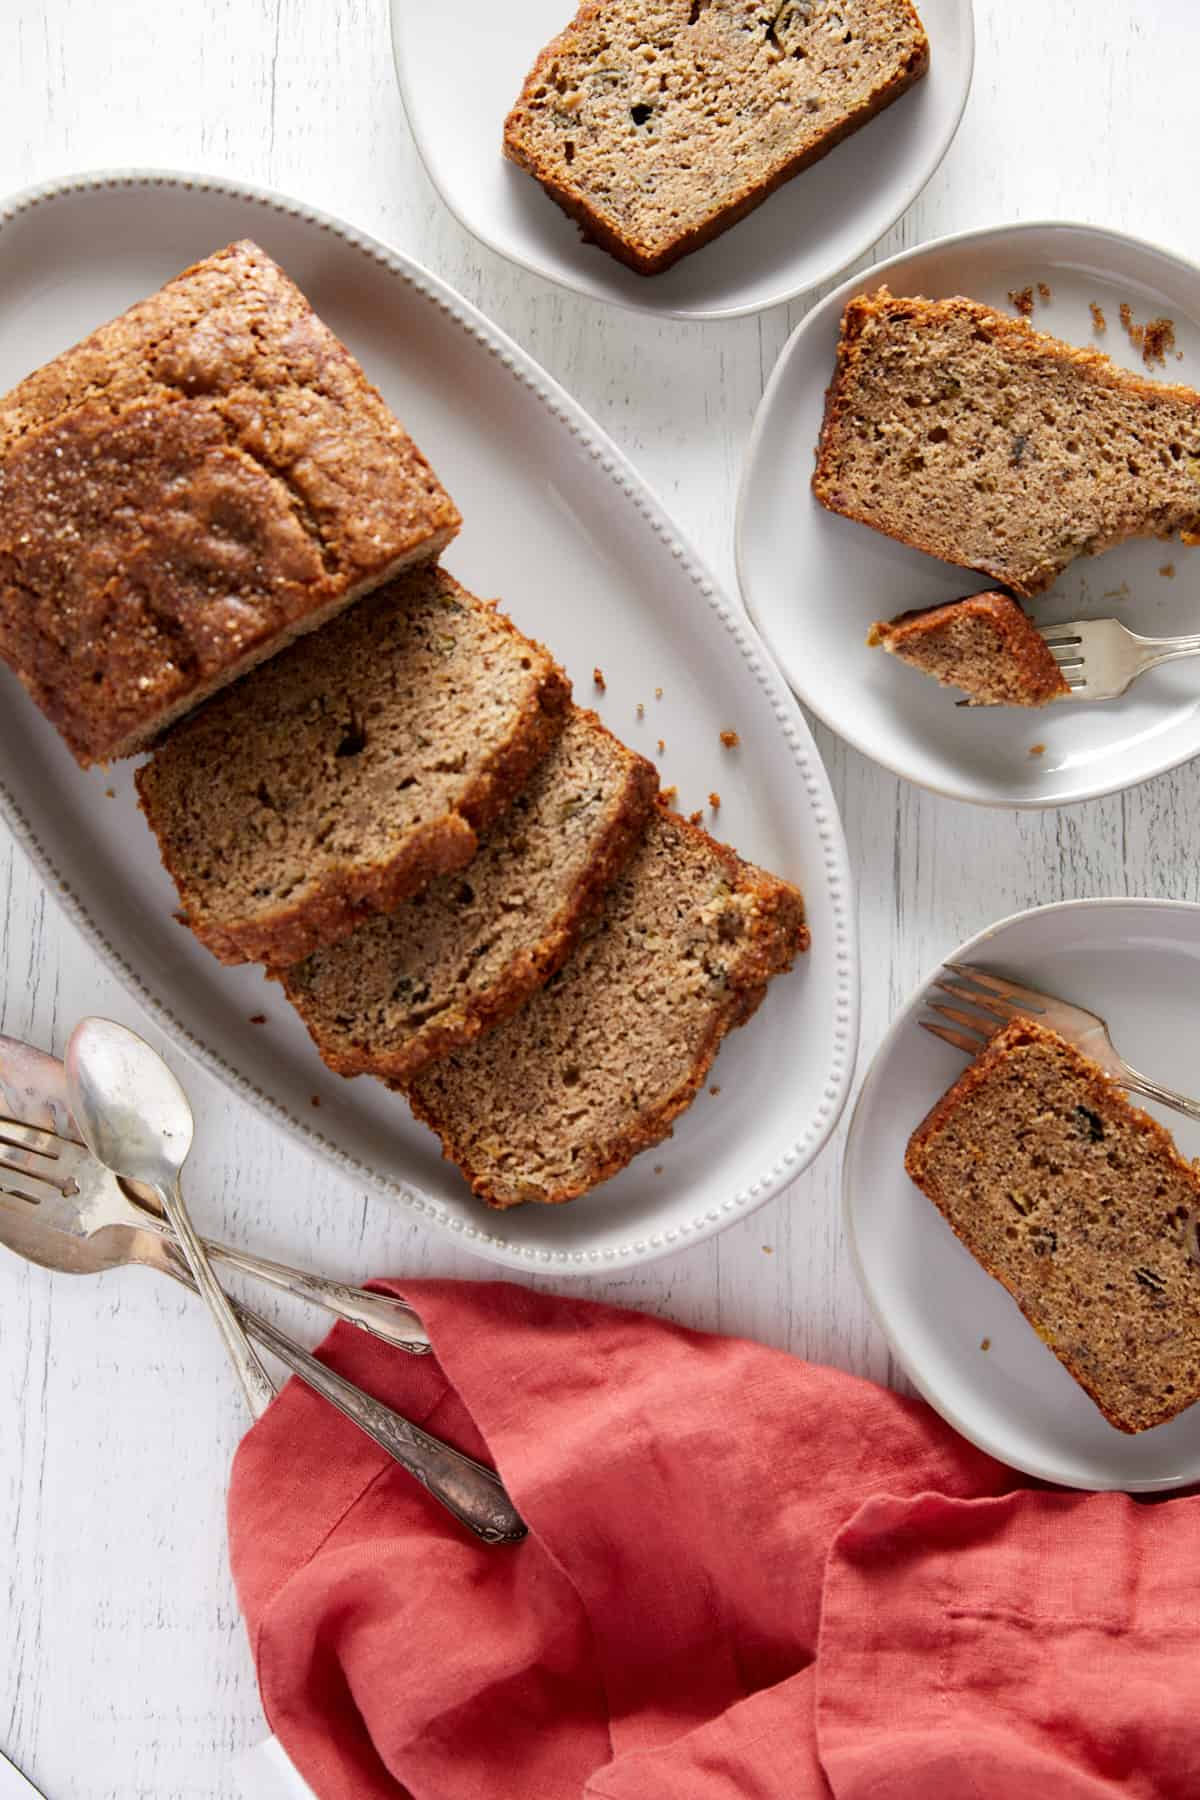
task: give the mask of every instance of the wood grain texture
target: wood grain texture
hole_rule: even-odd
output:
[[[0,1742],[54,1800],[178,1800],[235,1794],[230,1758],[265,1732],[227,1568],[222,1507],[230,1457],[244,1421],[212,1330],[188,1297],[140,1270],[92,1281],[52,1278],[7,1258],[0,1267],[0,1540],[6,1627],[0,1652]],[[393,241],[447,277],[536,355],[625,448],[733,592],[732,517],[740,461],[763,384],[804,304],[721,325],[659,324],[564,295],[475,245],[436,200],[406,131],[391,68],[384,0],[136,0],[20,0],[0,10],[0,63],[8,77],[0,124],[0,192],[84,167],[160,164],[273,183]],[[958,139],[924,195],[868,261],[948,232],[1018,218],[1077,218],[1120,227],[1197,257],[1200,142],[1191,126],[1200,26],[1195,1],[977,0],[978,53],[974,88]],[[1190,767],[1115,798],[1053,814],[984,813],[904,786],[818,728],[858,875],[866,983],[861,1068],[914,983],[962,938],[1018,907],[1075,896],[1130,893],[1200,899],[1200,788]],[[885,1381],[894,1373],[849,1271],[838,1207],[842,1129],[834,1146],[780,1200],[715,1241],[581,1290],[702,1327],[737,1332]],[[486,1266],[421,1232],[303,1154],[197,1070],[186,1070],[201,1132],[189,1186],[198,1222],[240,1243],[352,1277],[375,1273],[490,1275]],[[61,1050],[67,1029],[85,1011],[146,1024],[64,921],[0,828],[0,1030]],[[312,1342],[316,1320],[266,1305]]]

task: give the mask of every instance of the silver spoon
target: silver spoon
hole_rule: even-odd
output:
[[[90,1151],[115,1174],[148,1187],[157,1196],[175,1233],[199,1291],[208,1306],[254,1416],[261,1417],[277,1392],[213,1273],[204,1248],[186,1212],[179,1177],[194,1140],[194,1121],[186,1094],[166,1064],[147,1042],[124,1026],[103,1018],[86,1018],[73,1031],[64,1058],[72,1113]]]

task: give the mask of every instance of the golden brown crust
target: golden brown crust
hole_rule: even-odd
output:
[[[1155,401],[1166,400],[1195,408],[1200,422],[1200,393],[1184,385],[1161,383],[1121,368],[1100,350],[1075,346],[1039,331],[1022,318],[1014,318],[961,295],[936,302],[924,296],[895,296],[883,285],[875,293],[850,299],[843,313],[834,375],[826,392],[811,489],[819,501],[830,510],[941,559],[956,562],[955,548],[932,530],[901,532],[868,515],[837,479],[838,445],[843,434],[852,431],[852,396],[860,341],[869,324],[901,309],[937,308],[948,315],[961,310],[972,323],[984,323],[993,340],[1002,343],[1015,359],[1033,361],[1049,353],[1097,383],[1115,391]],[[1020,579],[1011,568],[981,561],[975,564],[981,573],[1002,579],[1020,598],[1031,598],[1052,584],[1060,570],[1057,566]],[[1088,545],[1091,554],[1110,546],[1100,540]]]
[[[306,1016],[304,997],[283,969],[274,974],[307,1024],[319,1053],[329,1068],[342,1076],[373,1075],[401,1091],[431,1062],[469,1043],[512,1014],[566,962],[609,886],[627,862],[642,833],[657,789],[657,769],[639,755],[630,764],[621,803],[586,873],[541,941],[520,954],[504,971],[503,978],[485,991],[471,993],[451,1016],[440,1015],[395,1051],[370,1051],[344,1037],[333,1039]],[[578,709],[597,729],[609,735],[594,712]]]
[[[671,1135],[675,1119],[689,1107],[702,1086],[724,1037],[751,1017],[764,998],[771,978],[789,968],[797,955],[808,950],[810,942],[802,895],[795,887],[742,860],[729,846],[721,844],[664,805],[663,811],[719,859],[735,892],[755,897],[753,922],[743,953],[729,971],[726,1004],[713,1010],[705,1034],[695,1053],[687,1080],[657,1105],[644,1111],[630,1128],[601,1151],[574,1180],[561,1183],[553,1192],[537,1191],[536,1203],[554,1205],[569,1202],[615,1175],[639,1153]],[[425,1102],[419,1087],[404,1090],[415,1115],[433,1129],[441,1140],[444,1157],[457,1165],[476,1195],[497,1211],[522,1202],[497,1196],[485,1170],[474,1167],[469,1143],[455,1136],[453,1125]]]
[[[930,1143],[977,1090],[986,1085],[994,1070],[1021,1044],[1047,1042],[1063,1045],[1057,1035],[1027,1018],[1019,1018],[995,1031],[989,1042],[948,1091],[941,1096],[909,1138],[904,1167],[910,1178],[938,1209],[965,1247],[988,1275],[1006,1288],[1027,1320],[1111,1424],[1129,1435],[1168,1420],[1200,1397],[1200,1386],[1192,1395],[1182,1395],[1157,1417],[1136,1424],[1114,1410],[1097,1389],[1090,1371],[1048,1332],[1044,1321],[1034,1316],[1024,1297],[958,1225],[946,1200],[927,1170],[925,1156]],[[1132,1105],[1100,1067],[1069,1044],[1082,1090],[1094,1109],[1110,1108],[1117,1102],[1130,1125],[1150,1139],[1196,1193],[1200,1204],[1200,1173],[1180,1155],[1170,1134],[1151,1115]]]
[[[0,397],[0,652],[85,766],[135,752],[189,707],[410,562],[433,556],[457,531],[460,517],[426,462],[356,363],[278,266],[258,246],[241,241],[202,261]]]
[[[565,186],[548,167],[526,149],[520,135],[525,103],[557,56],[570,49],[574,33],[604,10],[604,0],[585,0],[574,20],[541,51],[524,83],[521,94],[504,122],[503,154],[539,182],[549,196],[582,228],[586,239],[598,245],[636,273],[648,276],[663,272],[685,256],[707,244],[747,216],[787,182],[817,162],[897,99],[929,71],[930,49],[914,7],[907,5],[913,28],[921,32],[920,44],[905,66],[819,142],[789,160],[767,180],[743,188],[721,213],[699,226],[681,233],[665,251],[653,252],[615,229],[589,205],[585,196]]]
[[[868,647],[882,647],[922,668],[920,659],[923,640],[934,638],[957,620],[977,616],[985,618],[999,636],[1012,691],[1006,697],[1006,703],[1042,706],[1057,698],[1068,697],[1071,691],[1047,643],[1009,594],[993,591],[926,608],[907,611],[887,621],[875,621],[867,636]],[[972,692],[969,682],[930,668],[924,671]]]

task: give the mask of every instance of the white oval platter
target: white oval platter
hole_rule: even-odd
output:
[[[392,41],[401,95],[420,157],[445,204],[468,232],[513,263],[587,297],[652,314],[697,320],[740,316],[792,299],[835,277],[888,231],[933,176],[955,136],[970,90],[974,52],[972,0],[921,0],[919,10],[931,44],[931,69],[916,87],[717,240],[660,275],[643,278],[583,239],[578,228],[529,176],[501,156],[502,125],[539,51],[572,17],[572,0],[519,0],[503,9],[470,0],[453,9],[419,0],[391,0]]]
[[[283,197],[209,178],[134,171],[82,176],[19,196],[0,207],[0,392],[199,257],[240,236],[252,236],[277,258],[362,362],[445,480],[467,521],[445,562],[477,593],[502,596],[518,625],[547,642],[572,675],[578,695],[634,746],[652,754],[664,738],[663,782],[677,784],[684,811],[722,796],[715,828],[745,854],[804,886],[814,948],[773,990],[750,1028],[734,1034],[718,1061],[720,1095],[703,1094],[666,1145],[573,1206],[492,1214],[474,1199],[401,1100],[370,1080],[342,1081],[325,1070],[299,1021],[256,968],[223,969],[174,920],[175,893],[136,805],[130,764],[83,774],[9,674],[0,670],[0,811],[77,927],[171,1038],[310,1149],[481,1255],[509,1266],[571,1274],[655,1257],[709,1236],[775,1194],[812,1160],[836,1124],[852,1078],[857,1038],[858,980],[851,882],[839,819],[823,768],[799,710],[740,611],[726,599],[613,443],[527,355],[435,276],[348,226]],[[736,729],[741,747],[726,750],[718,733]],[[606,674],[605,693],[592,686],[596,666]]]
[[[865,643],[871,621],[987,588],[988,578],[945,564],[820,507],[809,486],[827,386],[832,376],[841,315],[848,298],[888,285],[895,294],[966,295],[1011,312],[1008,293],[1034,285],[1033,324],[1072,343],[1100,348],[1121,364],[1153,378],[1200,385],[1200,267],[1120,233],[1088,225],[1028,223],[978,231],[925,245],[853,277],[812,311],[786,344],[759,408],[743,468],[737,527],[738,570],[744,601],[797,694],[839,735],[892,772],[949,797],[989,805],[1037,808],[1094,798],[1161,773],[1200,752],[1200,662],[1182,662],[1151,672],[1116,702],[1060,702],[1043,709],[957,707],[957,695]],[[1076,561],[1029,607],[1038,623],[1116,615],[1137,632],[1155,636],[1195,631],[1200,623],[1200,550],[1149,539]],[[1142,322],[1169,314],[1182,358],[1147,370],[1120,322],[1122,303]],[[1102,335],[1094,330],[1093,302],[1107,321]],[[1051,292],[1048,303],[1035,293],[1039,281]]]
[[[918,1389],[954,1428],[983,1450],[1031,1476],[1076,1488],[1143,1492],[1180,1488],[1200,1481],[1200,1404],[1164,1425],[1131,1437],[1112,1427],[1030,1326],[1004,1288],[980,1267],[903,1168],[908,1135],[968,1064],[965,1057],[918,1027],[930,985],[926,981],[903,1009],[877,1051],[855,1107],[844,1162],[844,1204],[848,1236],[860,1283],[894,1354]],[[1200,907],[1193,903],[1115,898],[1067,902],[1038,908],[1002,920],[946,956],[948,961],[972,963],[1092,1009],[1106,1019],[1118,1049],[1133,1065],[1189,1095],[1198,1093],[1194,996],[1200,983]],[[1200,1155],[1200,1126],[1165,1108],[1149,1104],[1188,1158]]]

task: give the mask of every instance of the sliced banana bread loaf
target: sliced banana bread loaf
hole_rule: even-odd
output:
[[[525,638],[495,606],[472,597],[444,570],[429,566],[402,577],[272,660],[172,730],[136,778],[142,805],[179,891],[185,923],[222,961],[288,964],[345,935],[369,913],[392,907],[440,873],[460,868],[475,854],[478,833],[499,816],[564,725],[570,685],[543,647]]]
[[[911,1136],[905,1167],[982,1266],[1007,1288],[1038,1333],[1116,1428],[1133,1433],[1161,1424],[1200,1398],[1200,1178],[1156,1120],[1136,1108],[1098,1066],[1051,1030],[1023,1018],[1001,1029]]]
[[[878,621],[871,627],[867,643],[882,648],[943,684],[963,689],[972,705],[1042,706],[1055,699],[1069,696],[1070,689],[1045,641],[1012,597],[1000,592],[989,592],[925,609],[906,612],[889,621]]]
[[[848,303],[843,319],[836,371],[827,396],[813,488],[823,505],[942,559],[985,572],[1024,597],[1047,588],[1075,557],[1102,551],[1126,539],[1200,531],[1200,393],[1128,373],[1094,350],[1078,349],[969,299],[895,298],[885,289]]]
[[[927,71],[929,44],[910,0],[771,0],[765,8],[754,0],[586,0],[575,18],[538,58],[504,127],[504,154],[534,176],[589,237],[639,273],[656,274],[726,229],[894,100]]]
[[[473,861],[458,874],[442,876],[388,914],[368,919],[348,937],[280,973],[285,991],[303,1018],[326,1064],[343,1075],[370,1073],[400,1084],[412,1078],[430,1060],[468,1042],[513,1011],[563,963],[613,878],[628,859],[644,828],[658,786],[655,766],[617,742],[591,711],[574,708],[566,726],[521,793],[485,837]]]
[[[458,530],[459,514],[430,468],[359,366],[280,268],[256,244],[239,241],[205,259],[29,377],[0,401],[0,652],[83,765],[131,754],[216,690],[408,564],[434,556]]]
[[[569,1201],[617,1172],[639,1151],[661,1140],[697,1093],[726,1032],[752,1016],[770,980],[809,945],[802,898],[797,889],[751,866],[676,815],[663,809],[653,815],[643,840],[570,960],[522,1009],[477,1042],[430,1065],[407,1090],[415,1114],[433,1127],[477,1194],[496,1207]]]

